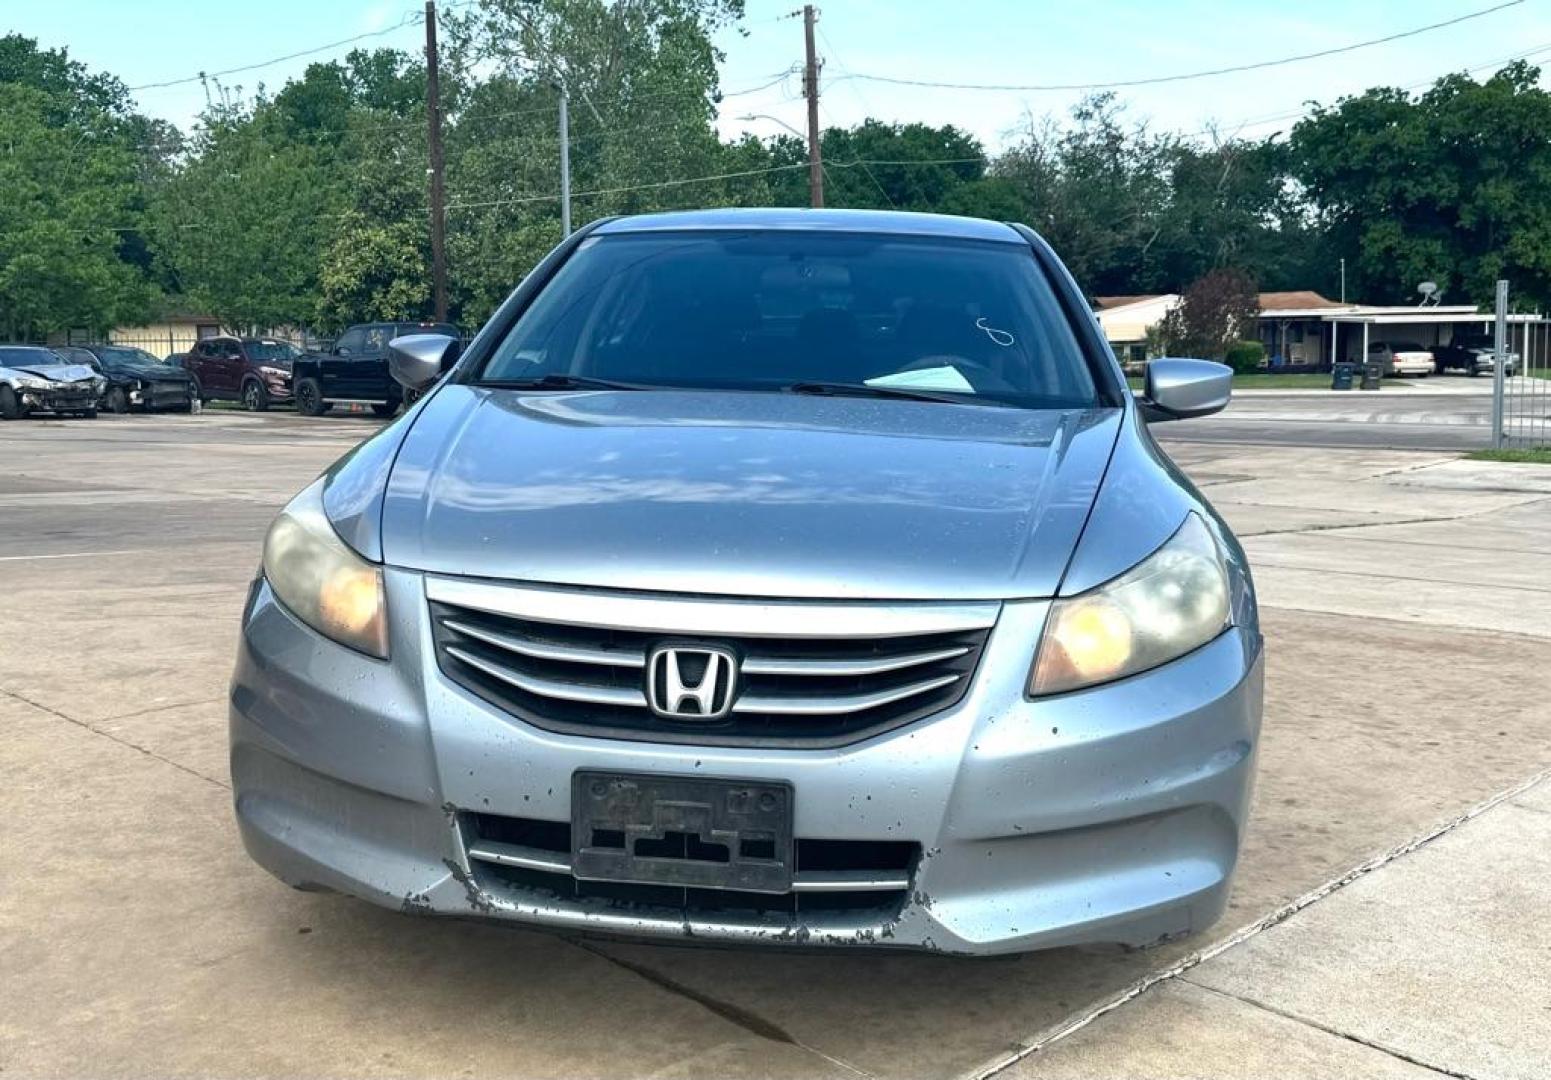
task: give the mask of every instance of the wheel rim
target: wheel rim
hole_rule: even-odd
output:
[[[304,384],[300,389],[300,394],[303,410],[310,413],[315,411],[317,403],[315,394],[311,384]]]
[[[251,410],[256,410],[259,398],[257,385],[249,384],[245,392],[244,399],[246,406]]]

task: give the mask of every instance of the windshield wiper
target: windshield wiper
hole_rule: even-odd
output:
[[[525,379],[488,379],[475,382],[477,386],[496,389],[580,390],[644,390],[652,388],[643,385],[561,373],[549,373],[542,376]]]
[[[792,393],[826,396],[851,396],[885,398],[931,402],[964,404],[965,396],[948,393],[935,393],[930,391],[894,386],[873,385],[832,382],[811,381],[791,384],[782,389]]]

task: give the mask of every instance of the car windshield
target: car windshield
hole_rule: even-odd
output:
[[[1091,406],[1097,391],[1071,324],[1030,249],[1021,244],[795,231],[608,234],[586,240],[488,358],[477,380],[491,385],[546,380],[557,389],[586,378],[654,388],[777,390],[831,385],[1038,408]]]
[[[96,354],[104,366],[110,369],[126,366],[149,364],[161,365],[165,361],[141,349],[121,346],[98,347]]]
[[[270,340],[246,342],[246,350],[250,359],[257,362],[290,361],[298,357],[298,350],[287,342]]]
[[[0,367],[17,367],[58,366],[68,362],[52,350],[38,347],[0,346]]]

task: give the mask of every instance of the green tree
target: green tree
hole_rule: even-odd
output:
[[[150,258],[140,228],[148,189],[162,176],[181,147],[175,127],[135,113],[129,92],[115,76],[90,71],[62,50],[40,50],[34,40],[12,34],[0,38],[0,191],[0,315],[0,334],[36,335],[62,329],[85,328],[100,332],[115,322],[144,319],[155,292],[150,280]]]
[[[1418,97],[1393,88],[1375,89],[1314,112],[1294,127],[1291,139],[1294,172],[1335,252],[1347,257],[1352,291],[1370,301],[1414,302],[1419,281],[1434,280],[1456,301],[1489,302],[1496,278],[1510,278],[1515,294],[1537,304],[1551,303],[1551,94],[1539,87],[1539,69],[1517,61],[1480,83],[1463,74],[1444,77]]]
[[[573,219],[577,225],[601,216],[692,206],[769,201],[766,173],[714,181],[700,178],[769,168],[769,159],[751,139],[724,147],[713,129],[719,55],[710,38],[713,31],[742,15],[742,0],[482,0],[447,19],[448,68],[455,80],[447,139],[449,264],[454,299],[465,322],[482,320],[560,237],[558,106],[557,84],[565,83],[570,104]]]
[[[165,186],[152,210],[154,245],[176,283],[191,301],[233,327],[264,328],[297,323],[313,310],[318,290],[319,257],[346,207],[345,192],[330,149],[286,139],[271,118],[269,101],[261,96],[254,106],[215,104],[203,114],[189,163]]]
[[[1160,254],[1155,250],[1171,195],[1170,181],[1177,140],[1171,136],[1153,134],[1143,125],[1125,126],[1121,108],[1111,93],[1087,98],[1073,109],[1071,125],[1030,121],[1027,132],[996,161],[991,173],[1005,182],[1025,209],[1024,220],[1039,232],[1059,251],[1081,285],[1094,294],[1137,292],[1141,281],[1155,277]]]
[[[61,126],[59,101],[51,94],[22,85],[0,82],[0,209],[0,338],[29,338],[80,327],[100,332],[116,323],[138,321],[148,313],[153,291],[137,268],[120,256],[125,234],[137,224],[136,162],[132,154],[113,140],[110,116],[84,111]]]

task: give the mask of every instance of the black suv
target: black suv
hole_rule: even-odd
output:
[[[377,322],[349,326],[326,352],[309,354],[297,360],[293,370],[295,400],[299,413],[311,416],[323,415],[335,403],[367,403],[378,416],[391,416],[403,401],[402,389],[389,373],[387,344],[396,337],[428,333],[460,338],[461,332],[452,324],[428,322]]]

